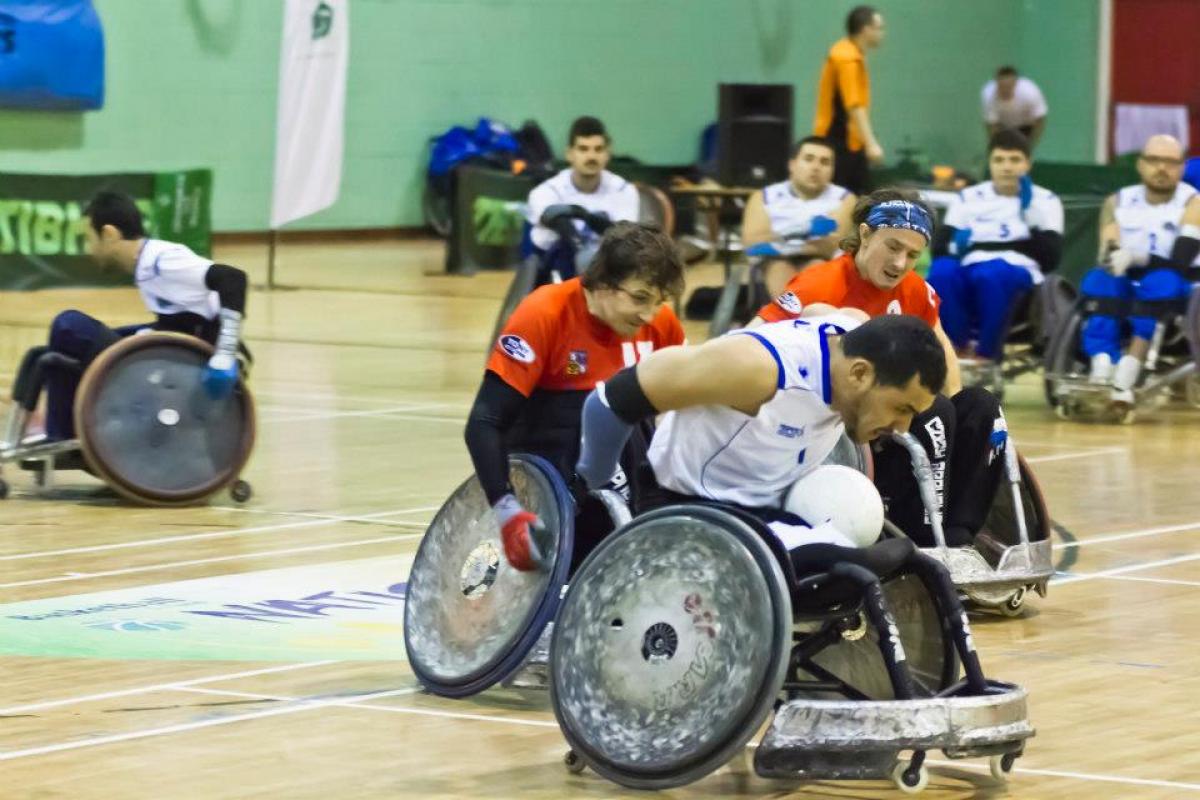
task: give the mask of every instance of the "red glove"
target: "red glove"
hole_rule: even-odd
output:
[[[501,531],[501,537],[506,558],[511,566],[520,571],[545,570],[552,556],[550,549],[552,542],[548,532],[543,524],[536,515],[524,509],[511,493],[503,497],[493,506]]]

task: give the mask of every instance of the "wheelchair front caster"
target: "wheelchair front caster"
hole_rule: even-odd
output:
[[[1009,775],[1013,768],[1015,760],[1017,756],[1013,752],[1000,755],[994,755],[989,758],[989,766],[992,777],[998,782],[1002,784],[1007,783]]]
[[[568,750],[563,759],[564,766],[569,773],[576,775],[580,774],[587,768],[585,763],[574,750]]]
[[[896,764],[891,773],[891,778],[894,784],[903,794],[919,794],[927,787],[929,780],[928,768],[923,765],[917,767],[903,761]]]
[[[1020,615],[1022,611],[1024,601],[1027,591],[1026,587],[1020,587],[999,606],[999,609],[1004,616],[1012,618]]]
[[[239,479],[232,484],[230,488],[230,497],[237,503],[241,504],[246,502],[252,497],[253,493],[251,485],[246,481]]]

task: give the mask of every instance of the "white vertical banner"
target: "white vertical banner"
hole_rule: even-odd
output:
[[[274,180],[270,224],[272,229],[324,209],[335,202],[340,190],[344,144],[344,120],[349,42],[349,0],[285,0],[280,66]]]

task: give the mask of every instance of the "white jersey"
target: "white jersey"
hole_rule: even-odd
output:
[[[1120,230],[1119,243],[1121,247],[1163,258],[1169,258],[1179,230],[1185,207],[1199,192],[1191,186],[1182,182],[1177,185],[1174,196],[1165,203],[1151,204],[1147,199],[1144,185],[1139,184],[1122,188],[1116,195],[1114,216]],[[1200,256],[1196,261],[1200,265]]]
[[[1018,197],[997,194],[991,180],[964,189],[946,211],[944,225],[960,229],[970,228],[972,243],[996,243],[1025,241],[1031,238],[1032,231],[1021,212]],[[1064,214],[1061,202],[1057,195],[1035,184],[1028,214],[1041,220],[1040,229],[1063,233]],[[998,259],[1028,270],[1038,284],[1042,281],[1042,274],[1039,266],[1033,258],[1013,250],[993,249],[984,250],[974,249],[961,259],[964,266],[989,260]]]
[[[213,262],[196,254],[184,245],[161,240],[147,239],[143,244],[134,272],[136,283],[146,306],[151,312],[160,315],[192,313],[211,320],[221,311],[217,293],[206,286],[206,275]]]
[[[981,98],[985,122],[1015,129],[1031,126],[1039,119],[1047,115],[1048,107],[1040,88],[1031,80],[1020,76],[1016,81],[1013,97],[1007,101],[998,97],[995,79],[991,80],[983,87]]]
[[[797,193],[788,179],[781,182],[769,185],[762,190],[765,207],[773,234],[781,238],[795,231],[808,231],[815,216],[834,218],[840,205],[849,194],[849,190],[831,183],[816,197],[809,199]]]
[[[669,490],[750,508],[780,507],[787,489],[806,472],[820,465],[835,446],[844,429],[842,417],[832,409],[828,337],[859,326],[859,322],[840,314],[770,323],[751,330],[736,330],[725,335],[754,336],[771,352],[779,366],[778,390],[752,417],[727,406],[711,405],[686,408],[663,415],[647,452],[658,483]]]
[[[578,205],[591,212],[603,212],[613,221],[638,221],[640,206],[639,196],[635,185],[606,170],[602,172],[599,185],[594,192],[582,192],[576,187],[571,178],[572,170],[568,168],[540,184],[531,191],[528,200],[528,220],[532,226],[531,237],[533,244],[544,251],[554,244],[559,238],[557,233],[539,224],[542,215],[547,208],[554,205]],[[581,221],[576,220],[574,225],[580,232],[585,242],[597,239],[597,235]]]

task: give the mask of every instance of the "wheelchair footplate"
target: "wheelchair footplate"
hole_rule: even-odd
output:
[[[921,548],[924,554],[942,563],[950,572],[955,585],[964,596],[975,605],[1009,615],[1016,615],[1021,610],[1027,591],[1032,588],[1045,598],[1049,579],[1054,573],[1051,540],[1043,540],[1005,546],[995,567],[974,546]]]
[[[1035,732],[1028,720],[1026,690],[1013,684],[989,681],[986,695],[961,695],[962,683],[935,697],[909,700],[858,700],[792,699],[779,707],[754,755],[754,769],[762,777],[802,779],[892,779],[902,790],[918,792],[928,778],[923,763],[925,750],[942,750],[948,758],[990,757],[994,777],[1001,781]],[[917,751],[911,764],[898,758],[902,750]]]

